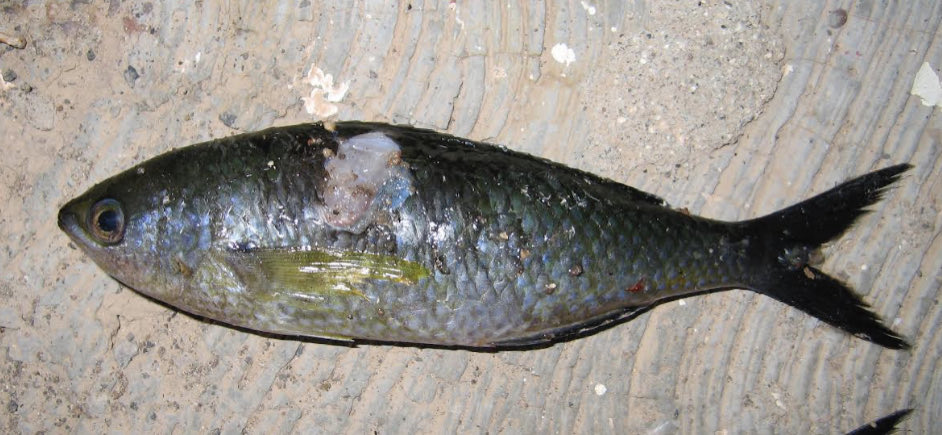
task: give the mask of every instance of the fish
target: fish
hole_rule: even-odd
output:
[[[848,285],[818,269],[821,245],[838,238],[912,166],[893,165],[850,180],[816,196],[766,216],[735,222],[713,220],[670,207],[659,197],[606,178],[502,147],[408,126],[350,121],[276,127],[175,149],[106,179],[61,207],[57,224],[82,251],[118,282],[146,296],[196,316],[261,333],[352,342],[379,342],[485,349],[549,345],[617,325],[668,300],[731,289],[748,289],[772,297],[853,335],[890,349],[908,349],[908,341],[888,327]]]

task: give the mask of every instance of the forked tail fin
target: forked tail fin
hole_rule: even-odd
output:
[[[865,207],[878,201],[889,186],[896,182],[904,172],[911,168],[907,163],[878,170],[848,181],[819,195],[767,216],[741,223],[746,231],[757,235],[763,243],[763,253],[774,257],[772,271],[763,275],[753,286],[755,290],[797,308],[847,332],[885,347],[895,349],[908,349],[909,345],[902,337],[884,325],[878,316],[869,310],[869,306],[845,284],[809,265],[811,255],[822,244],[840,236],[861,216],[868,212]]]

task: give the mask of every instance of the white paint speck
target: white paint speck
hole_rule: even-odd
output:
[[[868,269],[868,265],[864,264],[860,266],[861,271],[867,271]]]
[[[564,43],[558,43],[552,47],[551,52],[552,57],[558,62],[567,65],[567,66],[572,63],[576,60],[575,52]]]
[[[597,9],[593,6],[584,1],[580,1],[581,5],[586,12],[591,16],[591,15],[595,15]]]
[[[349,88],[349,82],[345,82],[334,84],[334,80],[332,74],[325,74],[323,71],[312,64],[312,66],[304,80],[313,87],[309,96],[302,98],[306,112],[321,118],[325,118],[333,115],[337,113],[339,109],[336,105],[331,103],[341,102]]]
[[[597,383],[594,388],[595,394],[598,396],[602,396],[607,393],[607,388],[604,384],[598,383]]]
[[[449,4],[448,8],[454,11],[455,15],[455,21],[460,27],[463,32],[465,25],[464,21],[460,18],[460,13],[459,11],[457,2],[453,2]]]
[[[921,101],[924,106],[935,106],[942,107],[942,83],[934,70],[928,62],[924,62],[915,77],[913,85],[910,93],[921,98]]]
[[[672,420],[668,419],[655,426],[646,432],[649,435],[659,434],[664,433],[676,433],[677,429],[676,428],[680,426],[675,426]]]
[[[783,77],[786,76],[787,76],[794,71],[794,67],[791,63],[787,64],[783,67]]]
[[[771,395],[775,401],[776,406],[782,409],[783,410],[787,410],[786,406],[784,404],[781,399],[781,395],[779,393],[775,392],[771,392]]]
[[[679,298],[678,303],[681,306],[685,306],[686,304],[685,300],[684,299],[680,299]]]
[[[181,74],[186,72],[191,65],[194,65],[199,63],[201,59],[201,52],[197,52],[194,56],[192,60],[184,58],[184,59],[178,62],[175,62],[173,67],[174,71]]]

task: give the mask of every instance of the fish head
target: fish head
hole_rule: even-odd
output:
[[[119,174],[97,185],[65,204],[58,213],[58,225],[84,253],[90,257],[104,271],[123,284],[154,298],[169,302],[174,300],[173,294],[186,288],[200,262],[209,239],[206,219],[195,218],[192,208],[179,201],[169,202],[167,189],[161,187],[159,179],[166,179],[168,174],[146,174],[142,165]]]

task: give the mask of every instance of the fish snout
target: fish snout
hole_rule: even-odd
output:
[[[71,234],[74,230],[77,225],[77,219],[76,215],[65,207],[59,210],[57,218],[58,227],[63,231]]]

